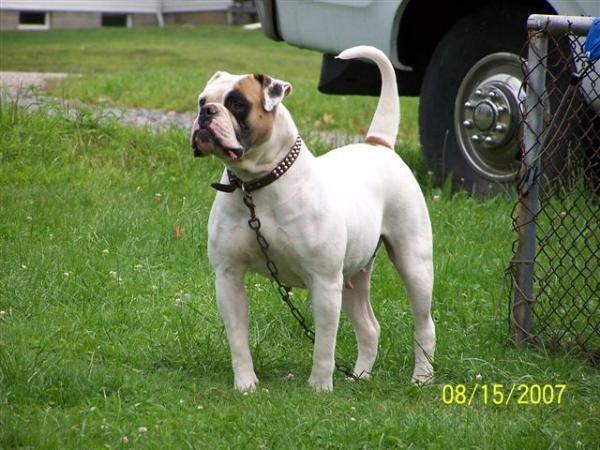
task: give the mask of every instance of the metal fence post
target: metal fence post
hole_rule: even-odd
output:
[[[540,159],[538,155],[541,143],[538,137],[542,135],[544,123],[544,96],[546,73],[546,61],[548,42],[546,32],[530,30],[530,42],[527,65],[528,78],[527,93],[525,104],[527,121],[524,127],[524,147],[526,152],[524,156],[526,174],[523,188],[527,190],[519,206],[518,217],[519,240],[514,262],[516,283],[516,287],[514,291],[512,333],[513,340],[516,345],[520,346],[528,343],[532,335],[532,314],[534,270],[536,235],[536,218],[538,207],[538,192],[539,188],[537,176],[540,169]]]

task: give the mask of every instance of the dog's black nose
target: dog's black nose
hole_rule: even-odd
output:
[[[210,105],[203,106],[200,111],[200,117],[203,118],[210,118],[215,115],[216,115],[218,111],[216,106],[215,105],[209,104]]]

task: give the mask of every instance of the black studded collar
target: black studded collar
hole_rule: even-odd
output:
[[[245,182],[238,177],[233,171],[227,169],[227,173],[230,184],[212,183],[211,186],[215,189],[222,192],[231,193],[240,188],[243,192],[251,192],[264,187],[272,183],[288,171],[296,160],[300,152],[302,140],[299,134],[294,143],[286,155],[273,170],[266,175],[262,177]]]

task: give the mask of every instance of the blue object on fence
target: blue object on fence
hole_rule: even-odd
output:
[[[600,59],[600,17],[596,17],[593,21],[588,33],[586,40],[584,44],[584,51],[590,63],[592,63],[599,59]]]

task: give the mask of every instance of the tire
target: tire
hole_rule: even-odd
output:
[[[443,183],[448,176],[452,176],[453,189],[462,189],[484,196],[512,191],[518,171],[520,120],[518,98],[509,99],[510,95],[500,88],[503,99],[497,100],[484,98],[480,103],[470,101],[475,94],[477,86],[484,86],[483,96],[491,95],[495,87],[495,77],[485,78],[493,70],[494,64],[502,66],[496,70],[511,72],[511,76],[517,76],[515,65],[519,59],[520,54],[524,51],[527,38],[526,25],[528,10],[513,8],[482,9],[461,19],[446,33],[437,46],[426,70],[421,90],[419,114],[420,139],[426,162],[434,177],[434,183]],[[505,101],[509,101],[509,117],[501,113]],[[477,75],[494,83],[477,84]],[[476,104],[475,112],[461,105]],[[467,125],[459,125],[470,121],[474,132],[466,129]],[[459,104],[456,96],[464,96],[467,100]],[[517,94],[511,86],[513,98]]]

